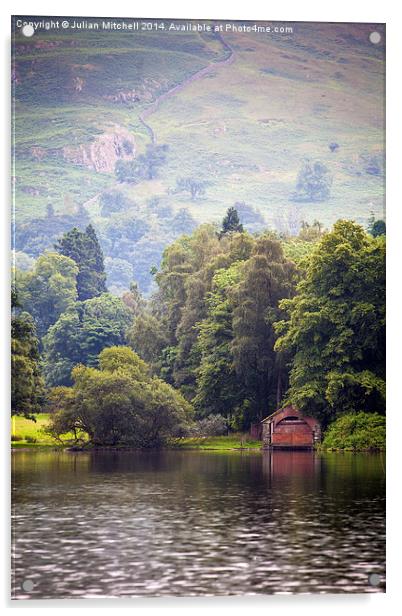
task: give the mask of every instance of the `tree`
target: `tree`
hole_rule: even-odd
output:
[[[42,338],[63,312],[73,305],[77,298],[77,282],[78,268],[76,264],[71,258],[55,253],[45,253],[38,258],[32,270],[27,272],[16,272],[16,280],[20,301],[26,311],[33,317],[39,337]]]
[[[101,207],[101,215],[104,217],[109,217],[113,213],[119,212],[126,208],[132,207],[134,204],[128,199],[127,199],[123,193],[117,190],[110,190],[102,193],[99,200]]]
[[[35,413],[40,412],[44,399],[44,386],[40,371],[40,360],[38,348],[38,340],[32,318],[27,312],[22,312],[14,289],[12,289],[11,348],[11,374],[12,378],[11,393],[11,415],[21,415],[29,419],[35,420]]]
[[[191,200],[194,201],[201,197],[205,194],[208,183],[205,181],[201,180],[191,177],[181,177],[176,180],[176,192],[190,192]]]
[[[115,174],[119,182],[125,182],[137,184],[145,180],[152,180],[158,176],[159,167],[165,163],[167,155],[168,147],[166,144],[158,145],[152,144],[148,144],[145,153],[132,160],[127,161],[121,160],[117,160],[115,167]]]
[[[237,212],[240,221],[250,232],[253,231],[259,230],[265,226],[266,226],[266,222],[260,210],[243,201],[241,202],[237,202],[234,204],[234,208]]]
[[[241,404],[244,397],[244,392],[235,371],[232,348],[233,336],[233,295],[231,291],[239,282],[241,278],[241,261],[237,261],[228,268],[218,270],[213,279],[212,289],[207,301],[208,307],[207,317],[200,323],[197,344],[200,355],[200,362],[196,371],[197,381],[196,394],[193,401],[198,417],[206,417],[218,414],[226,419],[231,427],[238,427],[232,420],[237,417],[237,410]]]
[[[57,322],[50,328],[44,339],[44,370],[48,386],[67,385],[71,384],[71,371],[74,366],[80,363],[91,366],[96,366],[97,358],[102,349],[116,345],[124,344],[126,340],[125,333],[131,322],[132,318],[131,312],[121,299],[105,293],[98,297],[89,299],[84,302],[77,302],[76,305],[61,315]]]
[[[136,317],[142,313],[145,307],[146,303],[142,296],[137,284],[135,282],[131,282],[128,292],[127,290],[121,297],[122,300],[129,309],[134,317]]]
[[[385,242],[383,237],[373,238],[358,225],[349,221],[338,221],[331,232],[324,235],[320,243],[316,245],[306,264],[305,278],[299,283],[296,297],[282,301],[280,307],[289,316],[275,327],[280,336],[276,344],[276,350],[288,352],[291,357],[290,386],[285,400],[320,419],[324,425],[340,414],[359,411],[384,413],[385,407]]]
[[[318,202],[327,200],[330,195],[330,191],[332,183],[332,177],[327,167],[319,161],[311,161],[307,160],[303,165],[298,175],[296,186],[296,190],[292,197],[293,201]]]
[[[243,225],[240,223],[237,211],[234,207],[229,207],[222,223],[222,228],[219,235],[220,238],[229,233],[238,232],[243,233]]]
[[[52,205],[48,204],[46,216],[32,219],[27,222],[22,222],[18,219],[18,224],[13,224],[13,237],[15,249],[24,252],[32,257],[39,257],[45,250],[54,250],[54,244],[61,235],[74,227],[83,228],[89,224],[90,220],[85,208],[81,207],[75,207],[73,213],[56,214]]]
[[[380,219],[376,220],[374,216],[374,215],[373,211],[369,219],[368,231],[373,237],[377,237],[381,235],[385,235],[386,233],[386,226],[385,221]]]
[[[283,315],[279,305],[281,299],[293,297],[296,272],[295,264],[284,257],[281,245],[278,241],[267,235],[258,238],[250,258],[244,263],[241,282],[233,289],[233,336],[232,349],[234,366],[238,380],[243,384],[245,395],[242,413],[243,428],[247,428],[252,421],[260,420],[269,412],[273,412],[280,403],[287,384],[287,373],[283,355],[274,351],[276,337],[274,325]]]
[[[161,364],[161,358],[163,350],[168,346],[169,342],[168,337],[165,331],[164,325],[161,321],[151,314],[142,313],[136,317],[132,326],[127,332],[127,342],[139,356],[149,364],[156,373],[160,372]]]
[[[146,179],[150,180],[156,178],[158,175],[159,167],[163,165],[166,161],[168,149],[168,144],[155,145],[157,144],[149,144],[146,146],[146,150],[144,158],[145,161]]]
[[[103,254],[94,229],[92,225],[88,225],[84,233],[75,228],[62,236],[55,245],[55,249],[61,254],[71,258],[78,266],[77,284],[78,300],[83,301],[100,295],[106,291],[106,275],[104,269],[104,263]]]
[[[197,227],[197,223],[193,217],[186,208],[180,208],[177,213],[172,219],[170,225],[172,232],[176,235],[189,234],[193,232]]]
[[[137,184],[144,180],[146,175],[146,167],[144,158],[145,157],[141,156],[137,158],[132,160],[124,160],[118,159],[115,165],[115,172],[116,178],[119,182],[124,183],[124,182],[133,184]]]
[[[159,379],[151,376],[148,366],[129,347],[113,347],[102,351],[99,357],[99,369],[77,366],[73,371],[73,388],[57,389],[52,398],[54,414],[51,421],[50,432],[57,437],[69,430],[78,434],[83,433],[87,434],[90,444],[97,446],[131,445],[137,447],[159,447],[166,443],[169,438],[182,435],[191,421],[191,407],[177,391]]]
[[[301,221],[301,229],[298,236],[302,241],[313,242],[319,241],[325,232],[323,224],[317,220],[313,220],[315,221],[311,224],[305,221]]]
[[[195,372],[199,359],[196,344],[198,332],[197,325],[206,315],[206,298],[211,286],[213,275],[216,270],[230,264],[229,248],[229,240],[219,242],[213,225],[202,225],[189,237],[185,235],[168,247],[165,251],[161,269],[156,278],[160,291],[160,296],[164,306],[164,318],[169,339],[169,357],[174,359],[174,363],[171,367],[172,378],[176,386],[180,386],[187,396],[191,397],[195,391]]]

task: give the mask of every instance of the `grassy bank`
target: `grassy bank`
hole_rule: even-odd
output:
[[[203,450],[222,450],[245,449],[261,449],[262,443],[259,441],[250,439],[249,434],[235,433],[228,436],[220,436],[184,438],[175,442],[174,447],[180,449]]]
[[[20,440],[13,440],[11,444],[13,448],[23,448],[64,447],[60,443],[45,433],[43,429],[46,427],[49,421],[49,414],[44,413],[36,415],[36,422],[27,419],[23,417],[16,416],[12,418],[12,429],[11,434]],[[246,449],[261,449],[261,441],[251,440],[248,434],[236,433],[228,436],[222,436],[191,438],[186,438],[175,441],[171,446],[178,449],[205,450],[221,450]]]
[[[11,444],[12,448],[26,448],[55,447],[60,447],[64,446],[44,432],[44,428],[49,424],[49,414],[42,413],[36,415],[36,422],[19,416],[15,416],[11,418],[11,433],[12,439]]]

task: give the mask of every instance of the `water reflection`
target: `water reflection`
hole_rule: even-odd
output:
[[[311,452],[218,453],[189,451],[68,453],[16,451],[13,455],[13,596],[18,598],[87,597],[115,597],[153,595],[209,595],[316,592],[376,592],[384,590],[385,558],[385,479],[380,455],[315,454]],[[368,585],[369,573],[380,573],[382,583],[378,588]],[[31,579],[35,586],[31,592],[22,590],[22,582]]]

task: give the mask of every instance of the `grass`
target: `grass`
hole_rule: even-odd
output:
[[[227,436],[220,436],[183,438],[176,442],[174,446],[181,449],[204,450],[217,450],[250,449],[261,449],[262,443],[259,441],[250,439],[248,434],[237,433]]]
[[[43,428],[49,423],[49,414],[43,413],[36,415],[36,423],[23,417],[15,416],[12,419],[12,435],[22,436],[23,440],[13,441],[12,448],[26,448],[61,447],[62,445],[43,432]],[[247,434],[235,433],[228,436],[220,436],[196,438],[185,438],[177,441],[173,444],[173,448],[197,450],[210,450],[221,451],[239,449],[261,449],[261,441],[250,440]],[[34,438],[37,442],[29,442]],[[67,442],[68,435],[65,436]]]
[[[50,436],[44,433],[43,429],[49,424],[49,414],[46,413],[36,414],[36,422],[19,416],[12,416],[11,436],[15,436],[16,435],[22,437],[22,440],[12,441],[12,448],[22,448],[53,447],[60,447],[62,445]],[[66,439],[68,439],[68,435],[66,435]]]

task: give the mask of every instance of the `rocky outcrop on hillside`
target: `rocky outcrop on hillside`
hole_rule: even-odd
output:
[[[65,146],[62,150],[64,160],[73,164],[83,166],[94,170],[100,173],[113,173],[117,160],[129,160],[134,158],[135,154],[135,142],[133,136],[125,129],[121,127],[114,127],[114,128],[100,135],[93,142],[71,146]]]
[[[18,151],[18,155],[29,160],[42,161],[51,160],[55,162],[60,161],[64,161],[76,165],[82,166],[100,173],[113,173],[117,160],[132,160],[135,156],[135,141],[133,135],[125,128],[118,126],[114,126],[103,133],[97,136],[91,141],[75,145],[65,145],[64,147],[52,148],[47,148],[36,145],[26,149],[22,148]]]

